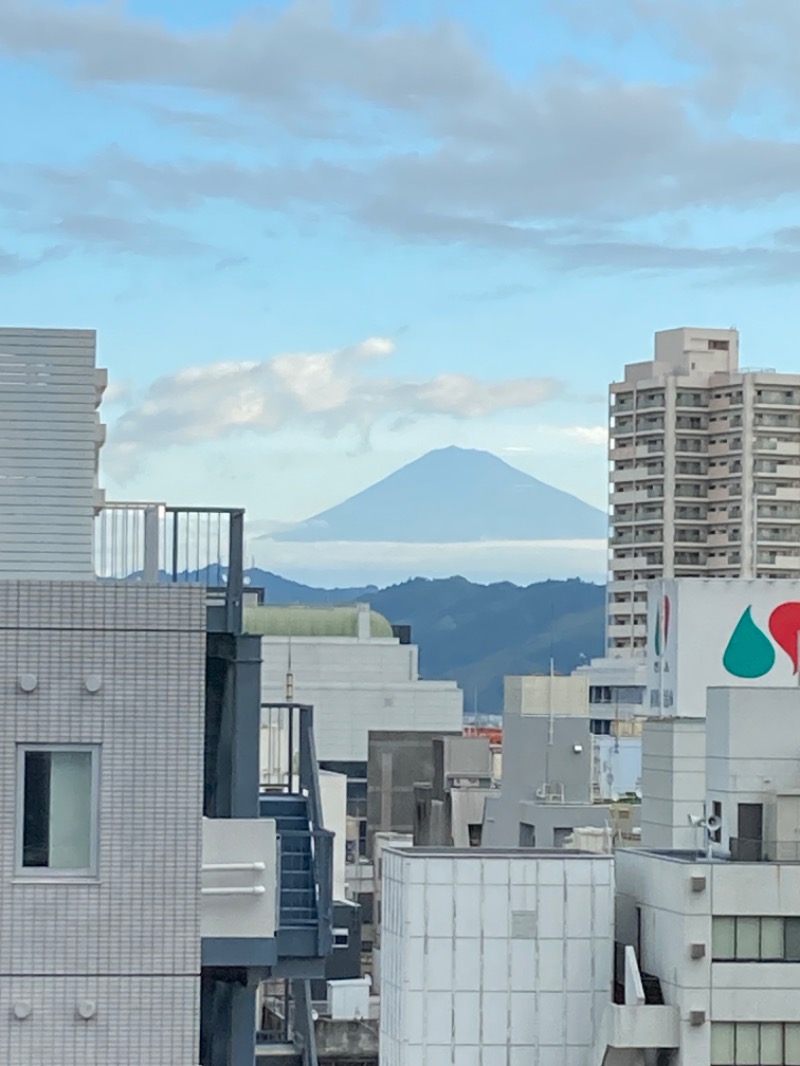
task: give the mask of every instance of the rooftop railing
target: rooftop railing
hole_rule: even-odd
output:
[[[208,589],[209,605],[225,610],[224,624],[229,633],[241,630],[244,581],[244,509],[172,507],[156,502],[106,502],[96,515],[94,552],[96,576],[102,581],[192,584]]]

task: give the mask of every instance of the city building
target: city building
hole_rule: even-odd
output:
[[[644,847],[616,853],[618,959],[626,946],[636,953],[651,997],[677,1008],[680,1019],[674,1066],[722,1066],[741,1063],[800,1064],[800,820],[800,737],[797,690],[752,688],[711,688],[706,719],[706,800],[697,803],[684,822],[689,835],[680,848]],[[684,773],[680,760],[675,766],[674,792],[681,791]]]
[[[800,619],[800,580],[697,578],[653,582],[648,589],[648,643],[646,653],[647,714],[704,718],[708,688],[722,686],[797,687]]]
[[[405,848],[387,847],[383,850],[383,880],[380,1051],[380,1066],[524,1066],[594,1066],[593,1052],[610,1001],[613,960],[613,861],[610,856],[566,851]]]
[[[367,854],[367,779],[369,731],[393,732],[397,737],[424,730],[434,733],[461,733],[463,726],[463,694],[455,682],[422,680],[418,671],[419,650],[411,641],[408,627],[392,627],[384,617],[363,604],[349,607],[283,607],[255,605],[244,611],[248,631],[261,634],[262,676],[262,697],[265,704],[283,701],[290,691],[294,700],[314,705],[316,753],[321,768],[347,775],[348,813],[358,837],[360,854]],[[275,722],[265,711],[262,734],[262,761],[272,775],[286,775],[287,768],[276,763],[286,746],[280,734],[281,721]]]
[[[638,793],[641,773],[641,739],[638,719],[632,716],[643,709],[636,695],[627,696],[627,702],[590,703],[592,673],[585,671],[568,676],[535,675],[505,678],[503,752],[503,775],[500,790],[486,796],[482,840],[483,846],[507,848],[517,846],[550,848],[563,846],[577,827],[609,827],[615,840],[632,839],[639,819]],[[619,718],[600,718],[602,712]],[[599,686],[611,693],[614,686]]]
[[[739,333],[734,329],[681,328],[656,333],[654,360],[626,365],[623,380],[611,385],[609,410],[610,512],[607,654],[611,656],[642,655],[646,644],[647,582],[652,579],[690,577],[792,578],[800,575],[800,376],[739,368]]]
[[[267,790],[260,786],[260,640],[243,626],[243,511],[105,502],[96,487],[97,408],[105,377],[95,369],[95,335],[92,331],[4,330],[0,336],[0,415],[4,422],[0,460],[0,558],[2,737],[0,744],[0,926],[1,1058],[13,1066],[253,1066],[257,1050],[257,989],[264,980],[283,980],[294,1026],[263,1036],[295,1059],[314,1048],[309,981],[324,975],[332,938],[333,835],[324,828],[310,707],[283,705],[293,777]]]

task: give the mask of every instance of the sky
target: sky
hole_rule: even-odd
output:
[[[800,4],[792,0],[278,0],[256,6],[243,0],[0,0],[0,323],[98,329],[98,362],[109,369],[102,479],[110,497],[247,507],[254,524],[301,520],[329,507],[432,448],[453,444],[489,450],[536,476],[604,508],[606,493],[606,389],[627,362],[650,358],[653,331],[683,325],[739,327],[745,364],[798,370],[800,206]]]

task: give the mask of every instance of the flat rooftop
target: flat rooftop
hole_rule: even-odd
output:
[[[613,855],[584,850],[557,848],[530,848],[438,847],[434,846],[408,847],[394,845],[390,843],[383,846],[384,851],[389,850],[413,858],[439,857],[444,858],[465,858],[484,859],[555,858],[559,859],[584,858],[611,860]]]

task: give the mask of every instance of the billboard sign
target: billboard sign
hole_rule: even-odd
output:
[[[706,692],[709,686],[800,686],[800,580],[675,579],[652,583],[648,589],[647,704],[651,715],[701,717],[705,715]]]

